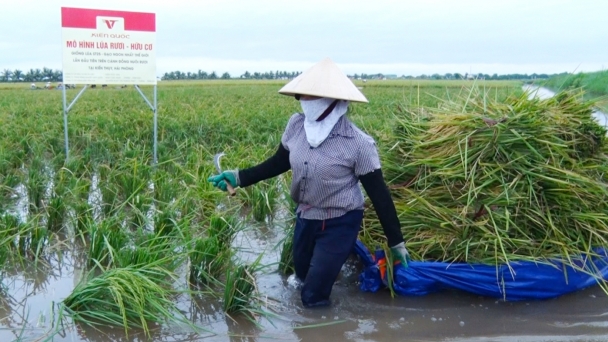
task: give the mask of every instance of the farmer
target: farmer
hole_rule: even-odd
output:
[[[330,59],[324,59],[284,86],[278,93],[295,97],[300,102],[303,112],[291,115],[276,153],[265,161],[255,166],[241,170],[229,170],[208,179],[215,186],[226,191],[228,181],[234,187],[245,187],[292,170],[291,196],[297,205],[296,212],[297,216],[293,240],[293,257],[296,275],[302,282],[301,299],[305,307],[328,306],[333,285],[343,265],[354,247],[362,223],[364,204],[364,197],[358,182],[362,184],[375,208],[394,258],[406,266],[409,258],[392,198],[383,178],[379,157],[375,141],[357,127],[345,116],[350,101],[368,103],[366,98]]]

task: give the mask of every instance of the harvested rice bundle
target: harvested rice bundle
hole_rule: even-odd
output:
[[[466,97],[444,101],[436,108],[420,110],[414,109],[397,114],[398,125],[394,142],[383,167],[395,202],[409,250],[415,259],[497,264],[517,260],[539,260],[560,255],[567,258],[607,244],[608,239],[608,161],[605,143],[606,130],[595,122],[592,113],[593,103],[582,101],[582,93],[563,92],[550,99],[529,99],[527,93],[510,97],[503,101],[490,100],[472,89]],[[383,243],[380,225],[372,210],[366,210],[365,228],[360,238],[370,247]]]

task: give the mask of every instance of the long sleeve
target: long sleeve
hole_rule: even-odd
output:
[[[388,242],[388,246],[392,247],[404,241],[399,220],[397,215],[395,206],[390,194],[389,190],[384,180],[381,168],[373,171],[359,177],[359,179],[362,184],[374,207]]]
[[[249,186],[261,181],[267,179],[277,176],[291,169],[291,166],[289,160],[289,151],[279,142],[279,146],[275,154],[263,162],[250,168],[244,169],[239,171],[239,176],[240,186],[243,187]]]

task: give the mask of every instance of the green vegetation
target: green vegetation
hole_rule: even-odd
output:
[[[581,88],[585,89],[586,97],[595,100],[600,108],[605,112],[608,112],[608,71],[600,71],[598,72],[584,73],[580,72],[575,74],[571,73],[562,74],[554,76],[544,81],[539,81],[538,83],[552,90],[557,91]]]
[[[150,266],[146,265],[142,267],[132,267],[111,269],[98,276],[92,275],[88,281],[80,283],[63,302],[68,312],[75,321],[91,325],[104,324],[123,326],[128,337],[128,327],[140,327],[149,335],[149,323],[163,323],[167,321],[183,322],[185,320],[179,315],[172,296],[176,294],[171,289],[171,283],[175,276],[161,267]]]
[[[407,247],[417,260],[434,260],[494,264],[505,264],[518,260],[534,260],[540,262],[553,257],[562,257],[568,260],[572,255],[594,254],[593,248],[606,245],[608,238],[607,181],[608,167],[606,129],[598,125],[592,117],[592,103],[583,101],[581,92],[563,92],[547,100],[529,99],[525,95],[515,96],[499,101],[487,97],[475,88],[434,108],[405,110],[396,114],[397,126],[393,147],[385,159],[386,177],[390,182],[407,243]],[[382,240],[382,231],[374,214],[368,211],[370,223],[363,235],[366,243],[374,245]]]
[[[244,314],[252,320],[265,314],[263,299],[256,293],[255,276],[262,266],[259,259],[250,264],[240,259],[232,245],[235,237],[246,227],[266,224],[286,227],[278,233],[285,238],[277,249],[283,252],[280,273],[291,273],[290,244],[293,204],[287,195],[290,173],[248,189],[241,189],[231,199],[205,181],[215,171],[211,156],[223,150],[222,166],[227,169],[243,168],[257,164],[275,152],[289,116],[300,109],[297,100],[276,93],[286,81],[208,80],[159,83],[159,128],[158,165],[152,165],[152,115],[138,93],[131,88],[88,89],[72,109],[69,116],[70,159],[65,161],[61,91],[29,90],[25,84],[3,84],[0,93],[0,257],[2,268],[28,264],[32,260],[42,261],[53,253],[82,256],[83,277],[61,305],[77,325],[120,325],[127,331],[142,329],[148,334],[153,324],[173,324],[184,321],[175,310],[177,294],[191,292],[198,297],[221,301],[226,315]],[[365,105],[353,104],[349,114],[352,120],[376,139],[384,160],[389,160],[395,141],[395,126],[399,121],[395,114],[438,105],[443,98],[455,98],[474,82],[468,81],[405,80],[356,82],[371,102]],[[521,94],[519,82],[475,81],[485,98],[502,100],[511,94]],[[72,99],[79,90],[69,89],[67,98]],[[23,208],[17,208],[21,200],[27,202]],[[144,92],[151,93],[151,87],[143,87]]]

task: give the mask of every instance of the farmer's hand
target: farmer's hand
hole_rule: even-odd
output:
[[[400,261],[402,265],[406,268],[408,267],[408,262],[409,264],[410,258],[409,254],[405,246],[405,244],[406,243],[402,242],[390,248],[392,255],[394,260],[396,260]]]
[[[239,186],[238,170],[227,170],[218,175],[212,176],[207,179],[210,182],[216,187],[224,191],[227,191],[227,186],[226,182],[229,182],[232,187],[235,188]]]

